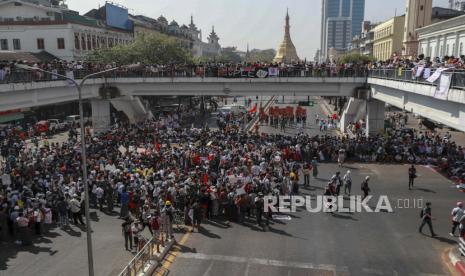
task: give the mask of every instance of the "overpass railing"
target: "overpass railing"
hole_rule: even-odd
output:
[[[200,67],[178,68],[150,68],[152,67],[139,70],[118,70],[102,75],[97,76],[94,78],[267,78],[271,77],[282,78],[360,78],[366,78],[368,73],[365,69],[357,69],[349,68],[336,71],[323,68],[280,68],[272,73],[267,70],[270,68],[256,68],[249,70],[251,68],[218,68]],[[0,74],[0,83],[22,83],[48,81],[65,80],[50,74],[38,71],[31,71],[19,69],[14,69],[4,75]],[[89,70],[85,69],[72,71],[63,69],[54,71],[56,73],[77,79],[81,79],[85,76],[98,71],[103,70],[103,68],[96,70]]]
[[[437,86],[437,81],[433,83],[428,82],[424,77],[423,73],[419,76],[412,70],[386,69],[375,69],[368,71],[368,77],[399,81],[405,82],[426,84],[425,85]],[[451,84],[451,88],[456,89],[465,90],[465,70],[450,69],[443,72],[452,75]],[[431,70],[431,74],[435,73],[435,69]]]

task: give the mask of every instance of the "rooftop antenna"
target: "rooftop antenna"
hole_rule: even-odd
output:
[[[395,13],[394,17],[398,16],[397,15],[397,8],[395,9]]]

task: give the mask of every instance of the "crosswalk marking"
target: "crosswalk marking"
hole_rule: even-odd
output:
[[[178,255],[178,258],[193,259],[219,261],[239,263],[252,264],[262,265],[266,266],[287,267],[295,268],[312,269],[320,270],[329,271],[336,273],[341,272],[348,272],[348,267],[342,266],[337,266],[329,264],[318,264],[287,261],[267,259],[257,258],[250,258],[234,256],[216,255],[210,255],[199,253],[183,253]]]

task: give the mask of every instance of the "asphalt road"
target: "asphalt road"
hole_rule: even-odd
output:
[[[353,188],[355,194],[360,194],[360,184],[367,174],[371,176],[371,189],[374,196],[387,195],[391,204],[394,209],[394,213],[337,213],[333,215],[326,213],[311,213],[299,208],[297,213],[289,214],[290,220],[276,220],[271,226],[269,231],[264,232],[254,224],[253,218],[245,225],[232,224],[226,225],[221,221],[214,223],[205,223],[203,232],[192,234],[169,269],[169,275],[277,275],[449,275],[450,273],[442,258],[445,251],[455,244],[456,240],[448,235],[450,224],[450,211],[457,201],[463,199],[463,194],[452,188],[448,180],[427,167],[418,167],[418,182],[414,190],[408,191],[407,166],[395,165],[349,164],[354,182]],[[436,238],[418,233],[420,209],[412,206],[427,201],[432,201],[435,231],[440,235]],[[321,195],[326,181],[337,169],[337,165],[325,164],[320,167],[320,179],[311,179],[312,189],[301,191],[308,195]],[[369,205],[374,207],[378,200],[373,200]],[[425,228],[423,232],[429,235],[429,230]]]
[[[52,228],[41,238],[35,239],[33,246],[19,246],[11,242],[5,243],[0,243],[0,275],[30,275],[53,276],[62,275],[75,276],[88,275],[87,258],[86,235],[85,228],[76,226],[71,224],[69,228],[63,230],[59,228]],[[134,254],[124,249],[124,239],[121,233],[121,226],[122,220],[117,219],[117,213],[111,216],[103,213],[97,210],[91,209],[91,223],[93,231],[93,248],[95,275],[118,275],[128,262],[133,258]]]
[[[369,205],[374,208],[380,195],[387,195],[394,212],[366,213],[310,213],[300,207],[296,213],[286,214],[279,220],[275,220],[267,232],[256,226],[253,217],[243,226],[235,223],[227,224],[220,220],[213,222],[205,222],[203,231],[192,234],[182,246],[173,263],[167,268],[168,275],[187,275],[198,276],[219,275],[223,276],[242,275],[290,275],[451,275],[443,254],[456,243],[456,238],[450,237],[450,211],[457,201],[463,200],[463,194],[455,189],[449,180],[427,167],[417,167],[418,176],[415,190],[408,190],[407,165],[350,164],[345,168],[339,170],[343,173],[350,168],[353,178],[353,193],[360,195],[360,183],[367,176],[371,176],[370,185],[374,197]],[[338,169],[337,164],[321,164],[319,179],[311,179],[312,189],[301,189],[302,194],[314,196],[323,194],[323,188],[329,179]],[[432,202],[435,232],[440,235],[436,238],[429,237],[429,228],[423,228],[424,236],[418,232],[421,207],[428,201]],[[309,126],[304,131],[310,135],[337,134],[335,130],[325,133],[320,132],[314,121],[316,113],[325,118],[327,114],[320,101],[314,98],[318,105],[307,108]],[[267,126],[261,126],[259,131],[270,133],[282,133],[277,129]],[[287,128],[285,134],[290,135],[298,133],[298,128]],[[290,105],[294,101],[293,97],[286,97],[282,106]]]

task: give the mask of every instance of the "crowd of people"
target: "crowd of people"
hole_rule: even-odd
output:
[[[20,61],[4,62],[0,64],[0,82],[20,82],[54,80],[59,80],[57,76],[39,71],[28,72],[19,67],[25,65],[74,78],[81,78],[88,74],[119,67],[116,71],[106,74],[107,77],[214,77],[229,77],[233,78],[242,77],[353,77],[363,77],[368,75],[370,70],[385,69],[391,69],[400,75],[407,70],[413,79],[419,77],[416,73],[419,67],[433,69],[443,67],[459,70],[465,70],[465,56],[456,57],[450,56],[431,58],[423,55],[410,59],[394,55],[390,59],[383,61],[354,61],[345,63],[329,62],[317,63],[319,62],[302,61],[291,64],[256,62],[229,63],[219,62],[172,64],[137,64],[140,66],[122,67],[117,63],[105,64],[95,62],[54,60],[47,62],[32,63],[27,61]],[[458,83],[465,84],[465,76],[459,76]]]
[[[304,184],[308,185],[310,181],[310,170],[317,177],[319,163],[338,162],[342,165],[347,160],[359,162],[398,162],[435,165],[445,172],[461,181],[465,180],[464,159],[465,150],[451,141],[449,136],[440,137],[429,132],[397,131],[367,138],[360,136],[352,139],[322,135],[312,137],[302,133],[296,136],[270,135],[242,131],[236,127],[228,127],[217,130],[180,128],[179,117],[169,116],[160,120],[151,120],[139,125],[122,125],[106,133],[87,137],[87,148],[91,207],[112,213],[116,205],[120,207],[120,218],[125,219],[122,225],[127,249],[138,244],[139,234],[146,226],[155,236],[165,232],[165,239],[173,236],[172,224],[178,211],[184,222],[199,228],[202,220],[220,216],[229,221],[244,222],[245,217],[255,217],[258,224],[264,226],[264,219],[270,219],[269,214],[263,213],[263,196],[270,194],[295,194],[299,192],[299,177],[304,175]],[[85,225],[83,220],[84,184],[82,180],[80,143],[76,135],[70,135],[69,140],[61,144],[49,143],[39,146],[21,139],[15,132],[1,132],[2,173],[0,195],[0,238],[5,239],[10,235],[18,244],[30,244],[34,235],[40,235],[54,224],[63,227],[68,227],[70,220],[77,225]],[[335,192],[330,184],[326,189],[339,194],[337,184]],[[349,171],[343,178],[351,179]],[[455,164],[462,164],[459,170]]]

